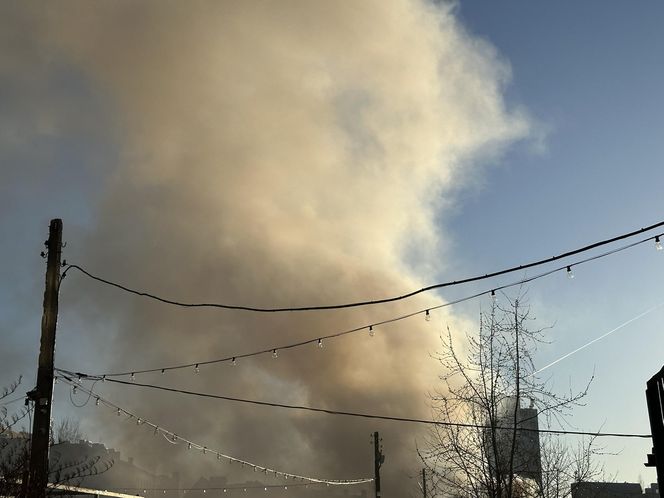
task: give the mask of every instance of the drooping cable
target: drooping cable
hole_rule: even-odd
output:
[[[299,405],[294,405],[233,397],[185,390],[156,385],[125,381],[114,379],[108,379],[108,382],[129,386],[145,388],[181,394],[198,397],[236,402],[255,405],[313,412],[344,416],[400,422],[479,429],[514,429],[509,427],[494,427],[468,423],[440,421],[416,418],[392,416],[368,413],[355,412],[336,410]],[[650,434],[621,433],[605,432],[577,431],[550,429],[535,429],[517,426],[516,430],[543,433],[565,435],[577,435],[599,437],[644,438],[651,438]]]
[[[74,269],[94,280],[132,294],[144,297],[167,304],[187,308],[205,307],[266,313],[284,312],[316,311],[351,308],[388,303],[403,300],[419,294],[434,290],[483,280],[531,268],[583,253],[596,248],[635,236],[648,231],[664,226],[664,220],[652,225],[593,243],[552,257],[538,260],[489,273],[431,285],[403,294],[391,297],[338,304],[295,307],[280,307],[268,308],[252,306],[217,303],[197,303],[185,302],[159,296],[155,294],[135,289],[93,274],[79,265],[69,264],[63,272],[62,279],[66,276],[69,270]],[[645,240],[658,240],[663,234],[659,234]],[[571,267],[567,266],[570,271],[567,273],[571,273]]]
[[[242,459],[234,457],[213,449],[208,446],[199,444],[144,418],[140,417],[102,397],[91,389],[87,389],[68,376],[60,376],[64,381],[84,393],[88,394],[88,398],[94,397],[96,406],[102,405],[112,409],[119,415],[124,415],[133,420],[137,420],[137,424],[153,429],[155,435],[162,435],[174,442],[185,443],[189,449],[195,449],[215,457],[219,460],[223,459],[232,463],[237,463],[263,473],[287,479],[297,479],[303,481],[333,485],[354,485],[372,482],[374,478],[344,479],[326,479],[307,476],[277,470]]]

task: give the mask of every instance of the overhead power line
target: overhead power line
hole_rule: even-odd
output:
[[[166,304],[188,308],[206,307],[266,313],[285,312],[318,311],[350,308],[394,302],[406,299],[416,295],[434,290],[483,280],[535,267],[573,256],[609,244],[632,237],[659,227],[664,226],[664,220],[652,225],[593,243],[552,257],[538,260],[486,274],[435,284],[410,292],[401,295],[379,299],[359,301],[340,304],[318,305],[295,307],[279,307],[269,308],[252,306],[217,303],[197,303],[185,302],[159,296],[155,294],[135,289],[93,274],[77,264],[68,265],[62,273],[63,279],[70,270],[74,269],[94,280],[132,294],[152,299]],[[654,239],[658,244],[661,234],[646,240]]]
[[[118,416],[124,415],[133,420],[139,425],[149,427],[154,430],[154,435],[160,435],[166,438],[169,442],[186,444],[188,448],[197,450],[215,457],[219,460],[223,459],[233,463],[237,463],[263,473],[287,479],[297,479],[313,483],[333,485],[354,485],[372,482],[374,478],[346,479],[325,479],[285,472],[277,470],[242,459],[234,457],[195,442],[179,435],[157,424],[139,416],[101,397],[98,393],[79,385],[70,377],[62,376],[63,380],[72,387],[72,391],[80,390],[89,395],[85,404],[77,405],[71,400],[73,405],[80,408],[85,405],[94,397],[96,406],[104,405],[115,410]]]
[[[495,296],[495,292],[531,282],[564,270],[569,274],[572,268],[628,249],[652,240],[659,240],[661,234],[636,241],[626,245],[568,264],[560,266],[536,275],[479,292],[451,301],[438,305],[420,309],[390,318],[340,331],[291,343],[276,345],[246,353],[239,353],[209,360],[202,360],[179,364],[148,368],[140,367],[130,370],[118,372],[111,372],[91,374],[62,369],[55,369],[76,376],[101,379],[105,378],[127,376],[133,377],[139,374],[159,372],[164,373],[168,371],[193,368],[197,371],[201,367],[219,363],[228,362],[236,364],[237,360],[265,354],[277,355],[279,351],[291,349],[313,344],[322,348],[325,340],[332,339],[367,330],[372,336],[378,327],[410,318],[419,315],[424,315],[425,319],[429,319],[431,312],[486,295]]]
[[[125,381],[114,379],[107,379],[107,381],[128,386],[139,387],[181,394],[198,397],[236,402],[255,405],[321,413],[332,415],[356,417],[360,418],[424,424],[465,428],[494,430],[498,429],[513,430],[513,427],[496,427],[467,423],[443,421],[417,418],[391,416],[376,414],[335,410],[299,405],[295,405],[240,398],[185,390],[156,385]],[[575,435],[599,437],[640,438],[644,439],[652,437],[648,434],[578,431],[547,429],[534,429],[523,427],[516,427],[516,430],[542,433],[566,435]]]

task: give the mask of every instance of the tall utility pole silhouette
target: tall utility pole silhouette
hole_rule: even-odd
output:
[[[47,250],[47,266],[41,329],[41,339],[36,388],[28,393],[28,398],[34,402],[34,418],[27,481],[24,485],[24,489],[28,498],[44,498],[46,494],[46,487],[48,483],[49,450],[52,394],[53,392],[55,339],[58,309],[58,296],[60,280],[60,265],[62,246],[62,220],[54,219],[50,221],[49,238],[46,242]]]
[[[379,432],[374,432],[373,436],[374,444],[374,467],[375,475],[374,479],[375,489],[375,498],[381,498],[380,479],[380,468],[385,461],[385,457],[383,453],[380,444]]]
[[[660,371],[647,381],[646,397],[653,443],[653,453],[649,454],[645,466],[650,467],[656,467],[657,477],[660,496],[664,490],[664,366]]]

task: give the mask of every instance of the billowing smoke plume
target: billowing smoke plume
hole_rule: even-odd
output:
[[[360,2],[263,1],[221,2],[72,2],[21,8],[20,17],[38,50],[84,74],[89,85],[107,102],[119,151],[117,166],[105,175],[91,230],[77,238],[70,231],[67,259],[111,279],[177,299],[268,306],[325,304],[398,294],[429,282],[446,250],[434,219],[452,200],[449,192],[470,175],[477,156],[492,154],[527,131],[525,119],[505,110],[500,91],[509,74],[488,46],[464,33],[451,9],[416,0],[367,0]],[[242,353],[331,333],[440,303],[431,295],[396,304],[348,311],[278,314],[175,309],[98,286],[73,273],[63,287],[59,364],[91,371],[140,369]],[[440,327],[456,324],[450,314],[437,313],[429,325],[420,317],[376,329],[375,338],[363,333],[325,342],[325,348],[306,347],[241,361],[236,367],[225,364],[187,371],[141,376],[136,380],[249,398],[395,415],[429,417],[426,394],[435,386],[438,366],[427,355],[437,348]],[[234,455],[288,471],[339,478],[373,475],[369,433],[380,429],[386,452],[384,496],[403,496],[412,484],[403,473],[418,467],[414,441],[423,433],[420,427],[217,402],[106,385],[97,386],[107,397],[176,432]],[[189,469],[192,475],[232,473],[239,480],[254,477],[153,438],[148,432],[86,411],[86,431],[162,470]],[[70,344],[79,333],[82,345]]]

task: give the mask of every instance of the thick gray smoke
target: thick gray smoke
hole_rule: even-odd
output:
[[[32,41],[26,49],[76,68],[109,103],[119,148],[117,168],[96,173],[105,177],[91,231],[68,232],[68,259],[108,278],[178,299],[270,306],[322,304],[386,296],[419,287],[445,263],[439,259],[446,251],[433,217],[453,201],[450,192],[472,175],[477,157],[492,154],[527,132],[526,119],[505,109],[500,91],[509,75],[489,46],[463,32],[451,9],[415,0],[317,2],[303,1],[270,2],[125,2],[64,2],[16,7],[13,23]],[[247,352],[346,329],[439,303],[432,295],[393,305],[345,311],[261,315],[239,312],[174,309],[98,286],[73,273],[63,286],[59,364],[93,371],[139,369]],[[306,347],[242,361],[235,367],[226,364],[160,375],[139,376],[137,380],[256,399],[405,416],[429,417],[426,394],[436,384],[437,366],[427,355],[437,348],[439,328],[456,322],[448,313],[437,313],[429,324],[420,317],[379,328],[372,339],[365,332],[326,342],[324,348]],[[222,403],[106,385],[96,387],[110,399],[176,432],[239,457],[293,472],[340,478],[372,476],[371,431],[380,430],[386,443],[384,497],[404,496],[413,484],[402,474],[418,467],[414,444],[421,427]],[[188,468],[192,475],[232,472],[208,457],[190,453],[90,409],[85,413],[87,432],[163,471]],[[253,478],[233,469],[235,479]]]

